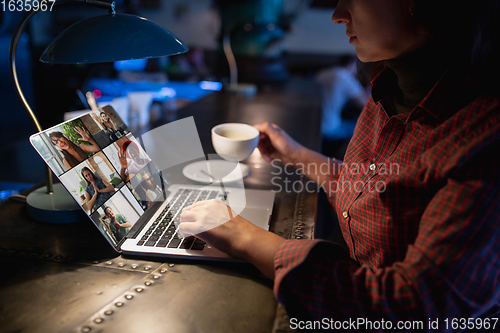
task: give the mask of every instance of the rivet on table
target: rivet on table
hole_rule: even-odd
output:
[[[155,279],[159,279],[161,277],[158,275],[153,275],[154,280]]]
[[[145,270],[147,271],[151,269],[151,266],[145,266],[144,269]]]
[[[112,261],[108,261],[107,260],[106,265],[111,265],[114,263]]]
[[[170,267],[174,267],[174,264],[173,263],[169,263],[168,266]]]
[[[63,256],[59,255],[54,258],[57,260],[59,260],[63,258]]]
[[[152,282],[151,281],[147,281],[146,280],[145,285],[148,286],[152,285]]]
[[[130,294],[126,294],[128,295],[125,295],[125,297],[127,300],[131,300],[134,296]]]
[[[51,256],[48,254],[46,254],[42,257],[44,258],[48,258]]]
[[[120,307],[121,307],[125,304],[122,302],[117,302],[116,301],[115,306]]]
[[[144,289],[140,287],[136,288],[135,291],[139,293],[143,291]]]
[[[95,321],[94,322],[98,324],[102,323],[104,320],[101,318],[97,318],[93,320]]]
[[[113,310],[108,310],[104,312],[105,315],[109,315],[108,316],[113,314]]]
[[[139,266],[137,264],[133,264],[132,263],[131,268],[135,269]]]
[[[95,260],[97,261],[93,261],[93,264],[99,264],[99,261]]]
[[[167,272],[167,269],[166,268],[162,268],[161,270],[160,268],[160,273],[163,274]]]
[[[82,326],[81,332],[86,333],[90,332],[91,330],[91,328],[87,326],[83,327]]]
[[[126,265],[124,263],[120,263],[119,262],[118,267],[123,267]]]

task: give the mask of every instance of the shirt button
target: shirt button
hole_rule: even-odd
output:
[[[346,218],[348,217],[348,212],[346,211],[345,210],[342,214],[343,217]]]
[[[376,169],[376,165],[374,164],[370,164],[369,168],[372,172],[373,171]]]

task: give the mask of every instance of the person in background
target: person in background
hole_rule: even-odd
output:
[[[85,195],[88,209],[91,212],[98,208],[106,202],[111,197],[115,190],[113,186],[110,183],[103,179],[95,176],[95,175],[88,167],[84,167],[81,171],[81,175],[82,175],[87,185],[85,191]]]
[[[345,55],[340,57],[336,66],[319,71],[316,76],[316,81],[321,85],[322,105],[322,117],[321,130],[323,141],[322,152],[326,155],[334,155],[342,159],[348,143],[353,133],[356,119],[343,119],[343,113],[356,114],[355,118],[363,108],[369,97],[369,93],[362,85],[356,76],[357,72],[357,58],[352,55]]]
[[[321,174],[321,168],[302,168],[305,175],[324,187],[338,216],[348,252],[336,243],[320,240],[286,240],[275,234],[256,227],[218,200],[202,201],[183,209],[179,230],[184,236],[195,235],[230,255],[250,261],[274,282],[274,293],[292,317],[302,320],[345,320],[360,318],[372,321],[391,321],[393,330],[401,321],[418,323],[412,330],[450,331],[452,318],[466,318],[467,324],[456,329],[492,327],[493,319],[500,317],[500,245],[499,236],[500,214],[500,107],[500,0],[338,0],[332,18],[334,23],[343,24],[360,61],[380,69],[372,82],[371,96],[360,116],[343,161],[328,158],[297,143],[277,125],[266,123],[256,125],[263,135],[259,148],[264,158],[301,167],[312,164],[330,166],[328,174]],[[438,326],[430,327],[428,322],[438,319]]]
[[[107,206],[109,207],[105,207],[104,212],[107,217],[110,221],[109,225],[110,229],[118,242],[120,242],[123,237],[127,234],[130,229],[132,225],[126,218],[123,214],[115,214],[111,207]]]
[[[96,152],[100,150],[99,146],[97,144],[93,138],[83,129],[79,127],[74,127],[75,131],[81,136],[80,141],[85,141],[91,144],[83,144],[77,145],[70,140],[62,133],[58,131],[53,132],[49,133],[52,144],[59,148],[63,155],[63,161],[64,167],[68,170],[77,165],[88,157],[87,152]]]

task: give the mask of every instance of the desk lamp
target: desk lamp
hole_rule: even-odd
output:
[[[56,0],[54,5],[73,2],[80,3],[109,10],[108,14],[85,19],[71,26],[61,33],[46,49],[40,58],[41,62],[57,64],[73,64],[111,62],[123,60],[150,58],[173,55],[186,52],[188,48],[182,41],[167,29],[147,19],[133,15],[115,14],[115,3],[98,0]],[[71,196],[61,184],[53,185],[52,174],[50,170],[46,165],[46,188],[38,189],[27,196],[28,214],[39,221],[58,223],[67,223],[79,221],[83,216],[81,209]],[[39,132],[43,130],[26,100],[18,81],[16,67],[16,52],[18,41],[25,26],[34,15],[43,10],[41,6],[27,12],[20,21],[13,35],[9,52],[12,79],[19,99]]]

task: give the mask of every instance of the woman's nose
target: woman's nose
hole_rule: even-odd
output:
[[[346,24],[350,22],[351,18],[350,14],[345,5],[345,0],[339,0],[333,14],[332,15],[332,21],[336,24]]]

